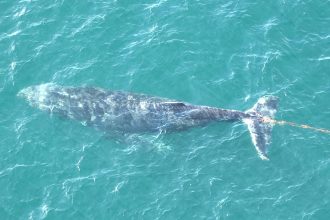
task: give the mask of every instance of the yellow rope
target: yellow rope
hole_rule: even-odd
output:
[[[264,117],[261,119],[263,123],[267,123],[281,125],[288,125],[294,127],[302,128],[304,129],[308,129],[316,131],[323,133],[330,134],[330,130],[321,128],[316,128],[308,125],[293,123],[295,122],[282,121],[284,120],[279,121],[272,119],[268,117]]]

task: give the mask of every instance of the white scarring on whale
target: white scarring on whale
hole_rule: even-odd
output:
[[[39,109],[64,116],[79,121],[84,124],[106,131],[110,130],[128,133],[165,131],[175,131],[187,129],[191,127],[200,126],[216,121],[243,121],[247,126],[251,135],[252,141],[261,159],[268,160],[267,151],[271,137],[272,124],[263,122],[264,117],[273,118],[276,112],[278,104],[278,98],[273,96],[267,96],[260,98],[256,104],[250,109],[244,112],[235,110],[231,110],[205,106],[194,105],[187,103],[169,99],[119,91],[109,91],[101,88],[89,87],[65,87],[49,83],[36,86],[32,86],[19,91],[18,96],[23,97],[28,101],[30,105]]]

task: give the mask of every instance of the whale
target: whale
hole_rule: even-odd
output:
[[[268,148],[271,142],[271,133],[273,125],[265,122],[264,118],[274,118],[278,107],[278,97],[274,96],[264,96],[258,99],[252,108],[245,111],[232,110],[215,107],[192,104],[185,102],[143,94],[134,93],[122,91],[114,91],[96,87],[83,86],[81,87],[63,86],[52,83],[30,86],[19,91],[18,96],[24,98],[30,106],[37,108],[44,111],[78,121],[85,125],[90,126],[103,131],[112,131],[125,133],[168,132],[172,132],[186,130],[193,127],[204,126],[213,122],[222,122],[226,121],[233,122],[237,121],[242,122],[247,125],[253,144],[260,158],[264,160],[268,160]]]

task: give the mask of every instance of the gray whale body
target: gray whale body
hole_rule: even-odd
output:
[[[273,118],[276,112],[279,98],[272,96],[261,97],[256,104],[250,109],[244,112],[235,110],[231,110],[206,106],[201,106],[164,98],[157,97],[120,91],[111,91],[100,88],[90,87],[66,87],[53,84],[44,84],[25,88],[18,93],[18,96],[25,98],[29,103],[32,106],[51,113],[58,114],[104,131],[116,131],[128,133],[164,131],[176,131],[198,126],[202,126],[215,121],[242,121],[247,125],[251,135],[252,141],[259,155],[263,159],[268,159],[267,154],[267,147],[270,143],[272,124],[267,124],[262,122],[263,117],[268,117]]]

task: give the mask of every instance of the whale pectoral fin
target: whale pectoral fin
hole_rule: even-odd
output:
[[[125,132],[115,131],[106,131],[105,133],[104,131],[103,138],[110,140],[113,140],[118,143],[123,143],[123,141],[126,137],[127,134],[123,133]]]

